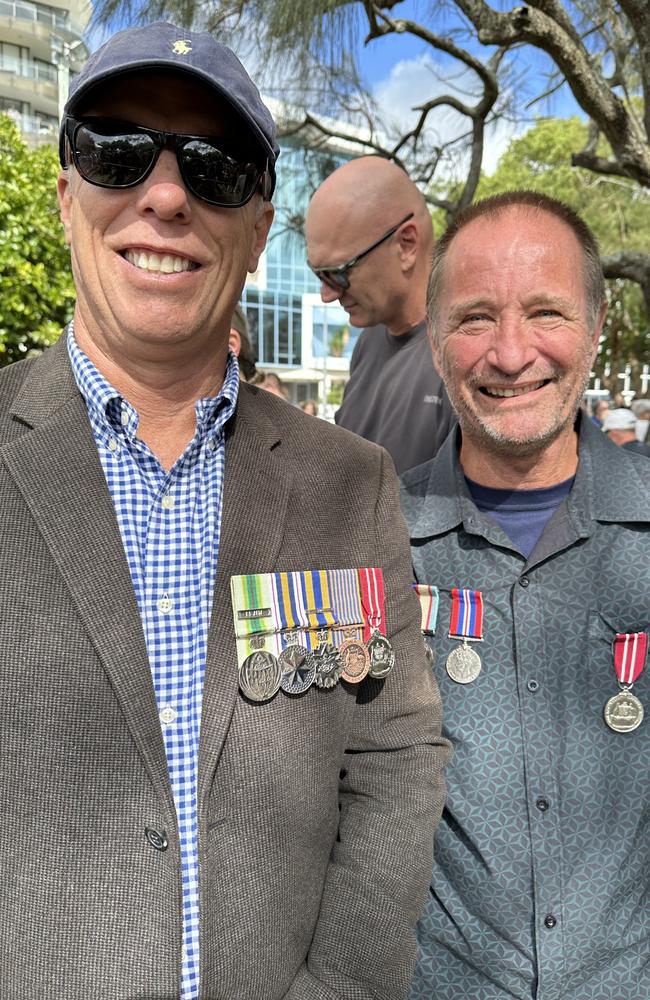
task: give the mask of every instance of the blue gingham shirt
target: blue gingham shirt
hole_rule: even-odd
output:
[[[166,751],[170,781],[177,812],[182,866],[183,904],[183,955],[181,1000],[193,1000],[199,996],[199,926],[197,776],[200,722],[207,641],[219,544],[225,460],[224,426],[235,410],[239,383],[238,366],[233,354],[229,355],[223,386],[217,396],[196,401],[196,434],[168,473],[146,445],[137,438],[138,415],[135,409],[113,388],[76,344],[72,323],[68,330],[68,348],[75,380],[86,402],[90,422],[117,518],[143,626]]]

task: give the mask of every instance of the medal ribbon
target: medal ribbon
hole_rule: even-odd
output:
[[[483,600],[481,591],[462,588],[452,588],[452,604],[449,637],[466,640],[481,641],[483,637]]]
[[[645,666],[648,643],[648,638],[645,632],[638,633],[616,634],[613,644],[614,664],[618,680],[622,685],[631,686],[641,674]]]
[[[413,587],[419,598],[421,610],[421,629],[424,634],[429,635],[434,635],[436,631],[436,627],[439,601],[439,592],[437,586],[426,584],[421,584],[413,583]]]
[[[373,632],[378,631],[383,635],[387,634],[384,618],[384,586],[382,569],[377,567],[372,567],[358,570],[361,592],[361,601],[364,614],[364,630],[363,639],[367,642]]]

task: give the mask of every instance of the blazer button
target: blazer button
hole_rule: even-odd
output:
[[[168,847],[168,840],[165,831],[158,831],[152,828],[145,827],[145,835],[148,841],[153,848],[159,851],[166,851]]]

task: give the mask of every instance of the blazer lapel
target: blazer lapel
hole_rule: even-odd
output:
[[[13,417],[32,428],[5,446],[0,454],[21,493],[51,553],[118,697],[128,726],[170,815],[175,815],[149,662],[138,609],[115,515],[82,398],[72,376],[64,343],[60,342],[34,364],[14,405]]]
[[[275,568],[284,532],[287,505],[293,478],[284,456],[280,432],[268,421],[264,406],[257,407],[254,393],[242,385],[235,416],[226,441],[225,479],[220,541],[212,618],[209,633],[201,728],[201,747],[199,767],[199,803],[204,802],[228,729],[238,696],[238,670],[230,590],[231,575],[270,572]]]

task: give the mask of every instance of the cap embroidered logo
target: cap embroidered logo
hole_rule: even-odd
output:
[[[186,55],[192,51],[192,45],[190,41],[184,40],[177,40],[173,45],[172,50],[174,54],[181,55]]]

